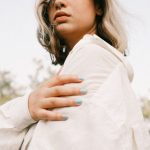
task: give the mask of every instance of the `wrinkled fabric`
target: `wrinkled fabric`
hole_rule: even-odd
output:
[[[69,96],[73,99],[81,99],[83,102],[81,106],[77,107],[71,107],[55,109],[52,111],[57,111],[70,118],[66,121],[40,121],[36,123],[32,119],[29,114],[27,104],[27,97],[18,98],[20,102],[20,105],[13,105],[14,109],[11,110],[13,100],[9,104],[2,106],[5,108],[0,108],[0,119],[3,123],[3,126],[0,126],[0,138],[4,137],[0,144],[0,149],[7,150],[16,150],[19,146],[21,150],[95,150],[150,150],[150,142],[148,132],[144,123],[139,103],[130,85],[133,78],[133,71],[131,66],[123,55],[96,35],[85,35],[74,47],[68,56],[59,74],[75,74],[84,79],[82,83],[78,84],[74,83],[65,85],[66,86],[72,86],[87,89],[88,93],[83,96]],[[17,112],[19,113],[18,118],[13,114]],[[15,108],[19,106],[23,111]],[[7,142],[8,146],[4,147]],[[10,109],[7,111],[7,106]]]
[[[19,150],[20,147],[26,134],[28,130],[28,127],[35,122],[31,117],[28,108],[28,98],[29,94],[28,92],[25,96],[14,99],[1,106],[0,107],[0,150]]]

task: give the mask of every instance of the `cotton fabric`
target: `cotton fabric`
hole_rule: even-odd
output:
[[[123,54],[95,35],[85,35],[74,47],[68,56],[59,74],[75,74],[84,79],[83,83],[77,84],[68,84],[64,86],[75,86],[81,88],[87,89],[88,93],[83,96],[70,96],[74,99],[81,99],[83,102],[81,106],[77,107],[70,107],[58,109],[54,109],[53,111],[57,111],[70,118],[66,121],[43,121],[35,122],[31,117],[28,108],[28,99],[29,93],[22,97],[15,99],[0,107],[0,149],[5,150],[18,150],[19,148],[22,150],[150,150],[150,142],[147,128],[144,124],[144,120],[142,114],[139,103],[131,87],[131,83],[133,79],[133,69]]]

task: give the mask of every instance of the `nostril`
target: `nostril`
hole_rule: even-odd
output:
[[[61,2],[59,2],[55,4],[56,9],[61,9],[63,6],[64,8],[64,4]]]

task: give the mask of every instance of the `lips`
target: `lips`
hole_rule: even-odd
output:
[[[69,17],[70,15],[62,11],[61,12],[57,12],[54,17],[54,21],[55,20],[60,17]]]

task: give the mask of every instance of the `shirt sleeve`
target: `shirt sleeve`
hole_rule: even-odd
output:
[[[92,148],[94,149],[117,150],[121,150],[125,149],[130,150],[150,150],[150,138],[148,134],[148,130],[145,125],[139,103],[131,87],[130,82],[127,76],[125,67],[121,63],[112,72],[104,83],[97,91],[90,100],[91,104],[88,108],[91,128],[90,129],[90,133],[93,141]]]
[[[98,45],[89,44],[83,48],[77,51],[73,51],[64,66],[61,73],[73,73],[79,75],[85,79],[84,83],[87,83],[85,87],[94,94],[88,95],[83,100],[83,104],[78,108],[74,109],[74,113],[71,113],[71,110],[68,110],[71,120],[67,132],[65,129],[64,134],[69,136],[73,135],[74,138],[69,140],[70,145],[64,144],[64,143],[69,141],[64,137],[58,141],[63,141],[64,149],[70,149],[72,146],[75,149],[88,149],[100,150],[98,149],[107,150],[121,150],[125,149],[130,150],[150,150],[148,131],[145,127],[141,110],[138,102],[134,92],[131,87],[127,69],[128,66],[126,66],[112,54],[105,49],[99,47]],[[97,88],[93,92],[92,90],[97,84]],[[55,145],[58,145],[57,141]],[[75,118],[71,118],[72,116]]]
[[[29,126],[35,122],[31,117],[28,108],[28,98],[30,93],[27,93],[25,96],[16,98],[16,99],[11,100],[5,104],[4,103],[1,107],[0,105],[0,149],[7,150],[16,150],[20,147],[24,137],[27,131]]]
[[[101,86],[114,69],[117,65],[121,63],[119,59],[118,59],[112,54],[105,49],[95,44],[88,44],[79,49],[75,49],[74,51],[70,53],[66,60],[64,65],[61,70],[60,74],[74,74],[84,79],[84,82],[81,84],[67,84],[70,86],[76,86],[80,88],[84,88],[88,90],[88,94],[92,93],[100,86]]]
[[[65,62],[64,66],[62,67],[61,72],[63,74],[67,73],[71,73],[75,72],[77,74],[82,74],[83,72],[84,78],[87,72],[89,75],[89,70],[91,75],[92,71],[95,72],[98,70],[96,69],[101,69],[100,72],[101,73],[105,73],[108,75],[119,62],[120,64],[120,60],[115,56],[109,52],[105,49],[95,44],[88,44],[83,47],[78,48],[80,49],[76,49],[72,51],[71,51]]]

